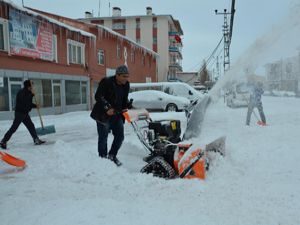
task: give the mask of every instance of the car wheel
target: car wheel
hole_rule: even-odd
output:
[[[167,105],[166,110],[166,111],[170,112],[174,112],[178,111],[178,109],[176,105],[172,103],[171,103]]]

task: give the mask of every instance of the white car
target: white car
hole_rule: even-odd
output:
[[[133,107],[136,108],[144,108],[150,110],[154,110],[173,111],[181,111],[185,109],[189,104],[190,102],[187,98],[183,97],[175,96],[167,94],[161,91],[150,90],[147,90],[143,91],[139,91],[133,92],[129,94],[129,99],[133,99]]]
[[[242,83],[241,84],[237,84],[233,85],[231,89],[226,93],[226,103],[228,107],[234,108],[243,107],[247,107],[250,100],[250,94],[249,89],[246,84]]]
[[[201,99],[203,96],[203,94],[199,92],[189,85],[185,83],[181,82],[155,82],[151,83],[130,83],[130,92],[140,91],[145,90],[154,90],[161,91],[165,93],[170,95],[184,97],[190,100],[191,102],[195,100]]]

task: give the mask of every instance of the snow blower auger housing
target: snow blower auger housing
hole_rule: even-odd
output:
[[[180,120],[168,120],[152,121],[147,110],[129,110],[123,114],[126,119],[132,126],[139,139],[145,148],[150,154],[143,159],[147,163],[141,170],[142,173],[151,173],[155,176],[170,179],[179,177],[188,179],[192,178],[205,179],[206,175],[206,172],[209,168],[211,160],[215,158],[213,154],[218,153],[224,156],[225,154],[225,137],[221,137],[210,143],[203,149],[192,146],[192,144],[186,144],[180,143],[181,139],[180,137],[181,133]],[[141,121],[145,123],[142,127],[138,125]]]

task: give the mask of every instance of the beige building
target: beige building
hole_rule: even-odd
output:
[[[267,80],[267,84],[268,90],[273,91],[273,90],[282,91],[290,91],[295,92],[299,97],[300,93],[300,53],[296,56],[287,58],[276,61],[265,65],[266,74]]]
[[[156,15],[152,13],[152,8],[147,6],[145,15],[133,16],[122,16],[120,8],[114,6],[113,12],[111,17],[93,17],[91,13],[86,12],[85,18],[78,20],[103,25],[125,36],[139,44],[153,50],[158,53],[159,57],[157,63],[157,81],[164,81],[176,79],[176,72],[182,72],[182,47],[181,36],[183,33],[179,21],[174,19],[171,15]],[[135,57],[130,55],[130,51],[127,53],[129,58]]]

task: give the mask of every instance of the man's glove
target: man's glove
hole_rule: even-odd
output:
[[[131,100],[127,102],[127,107],[128,109],[132,109],[133,108],[132,103],[133,103],[133,99],[129,99]]]
[[[112,108],[110,104],[106,101],[104,97],[101,97],[101,99],[103,103],[104,106],[103,107],[106,113],[109,109],[111,109]]]

